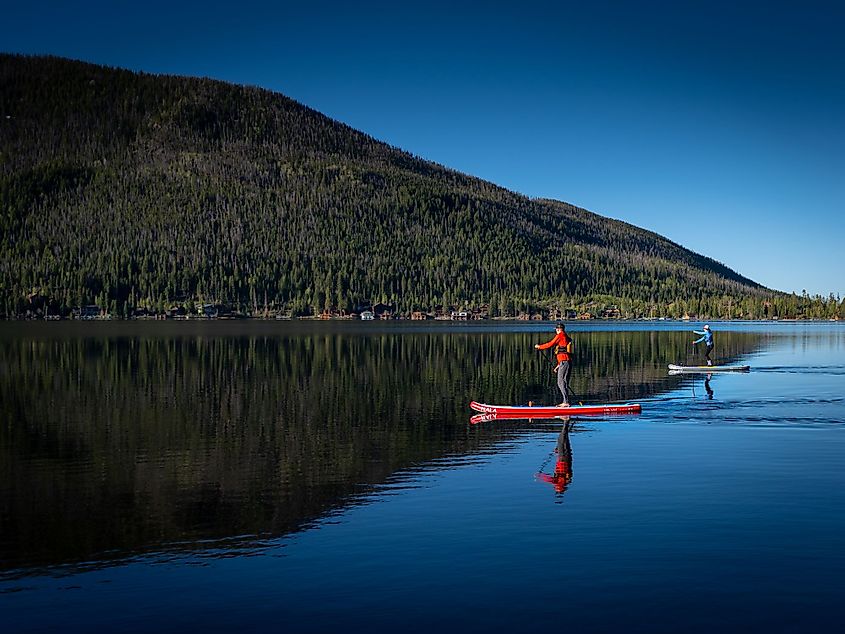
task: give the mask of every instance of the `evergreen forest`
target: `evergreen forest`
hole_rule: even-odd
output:
[[[845,315],[841,298],[786,294],[764,287],[712,259],[693,252],[654,233],[558,201],[532,199],[392,147],[275,92],[207,79],[144,74],[59,58],[0,54],[0,317],[65,316],[92,304],[112,316],[162,315],[175,309],[192,314],[210,305],[240,316],[351,314],[376,305],[388,306],[395,317],[461,309],[492,317],[525,315],[566,316],[737,318],[837,318]]]

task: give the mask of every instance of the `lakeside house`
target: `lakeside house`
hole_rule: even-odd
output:
[[[82,307],[75,313],[76,318],[84,320],[103,319],[107,317],[100,306],[91,304]]]
[[[170,318],[174,319],[187,317],[188,313],[186,308],[181,305],[175,305],[166,310],[165,314]]]
[[[618,319],[622,316],[619,309],[616,305],[612,305],[602,309],[600,312],[600,318],[605,319]]]
[[[376,319],[385,320],[393,319],[395,311],[395,306],[390,304],[378,303],[373,305],[371,309]]]
[[[361,312],[360,317],[361,320],[373,320],[375,319],[375,315],[373,311],[369,310],[365,310]]]
[[[469,314],[469,319],[474,320],[482,320],[489,319],[489,312],[490,312],[488,304],[484,304],[480,306],[471,310]]]

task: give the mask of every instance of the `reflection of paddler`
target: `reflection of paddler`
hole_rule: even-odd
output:
[[[569,434],[572,424],[569,418],[565,417],[563,426],[557,440],[557,445],[555,450],[556,456],[556,461],[554,471],[551,475],[542,472],[537,474],[537,478],[554,486],[556,493],[563,494],[572,480],[573,475],[572,470],[572,452],[569,438]]]
[[[713,399],[714,393],[710,385],[710,381],[713,375],[708,373],[705,377],[704,383],[704,387],[707,394],[707,399]]]

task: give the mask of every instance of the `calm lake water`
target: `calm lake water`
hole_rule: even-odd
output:
[[[420,631],[484,632],[537,630],[678,632],[839,630],[845,608],[845,324],[713,323],[718,361],[751,364],[750,373],[673,376],[666,365],[694,362],[692,323],[571,323],[577,349],[572,389],[582,402],[641,402],[642,415],[542,421],[499,420],[470,426],[469,400],[513,404],[558,402],[549,362],[531,346],[554,335],[550,324],[217,322],[0,323],[0,621],[3,631],[155,630]]]

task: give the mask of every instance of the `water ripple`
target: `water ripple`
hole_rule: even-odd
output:
[[[810,374],[840,376],[845,376],[845,366],[839,365],[831,365],[829,366],[772,366],[754,367],[751,371],[756,372],[778,374]]]

